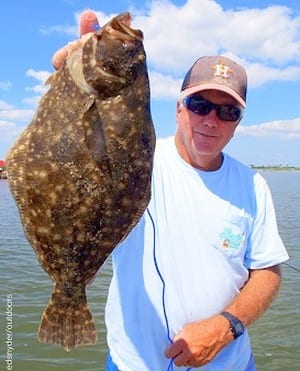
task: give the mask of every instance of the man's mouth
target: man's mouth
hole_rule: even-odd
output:
[[[209,134],[195,130],[194,133],[201,136],[208,138],[216,138],[217,136],[218,135]]]

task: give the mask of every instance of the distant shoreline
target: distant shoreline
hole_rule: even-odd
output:
[[[272,166],[256,165],[250,164],[252,165],[248,165],[253,169],[261,171],[300,171],[300,167],[294,166],[275,166],[277,165]],[[6,169],[6,167],[2,167],[0,171],[0,180],[3,179],[7,179],[8,177]]]
[[[271,171],[269,170],[276,171],[300,171],[300,167],[292,166],[266,166],[260,165],[262,166],[254,165],[250,165],[250,167],[256,170],[262,170]]]

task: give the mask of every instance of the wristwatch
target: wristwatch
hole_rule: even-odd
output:
[[[223,316],[229,321],[230,325],[230,328],[234,338],[235,339],[242,335],[244,332],[244,326],[242,322],[236,317],[231,314],[232,313],[226,312],[222,312],[219,314]]]

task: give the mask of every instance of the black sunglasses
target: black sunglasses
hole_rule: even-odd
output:
[[[196,114],[203,116],[208,115],[215,108],[217,116],[220,120],[227,121],[233,121],[231,122],[237,121],[242,118],[243,113],[243,109],[237,106],[231,105],[222,105],[216,104],[205,99],[198,95],[191,95],[183,98],[182,102],[186,108]]]

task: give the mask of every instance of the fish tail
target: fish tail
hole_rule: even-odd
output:
[[[80,291],[77,286],[71,296],[69,291],[67,296],[63,289],[60,289],[56,286],[50,300],[42,316],[38,333],[38,338],[40,342],[59,344],[67,351],[82,345],[95,344],[97,340],[97,335],[94,321],[87,303],[84,286]]]

